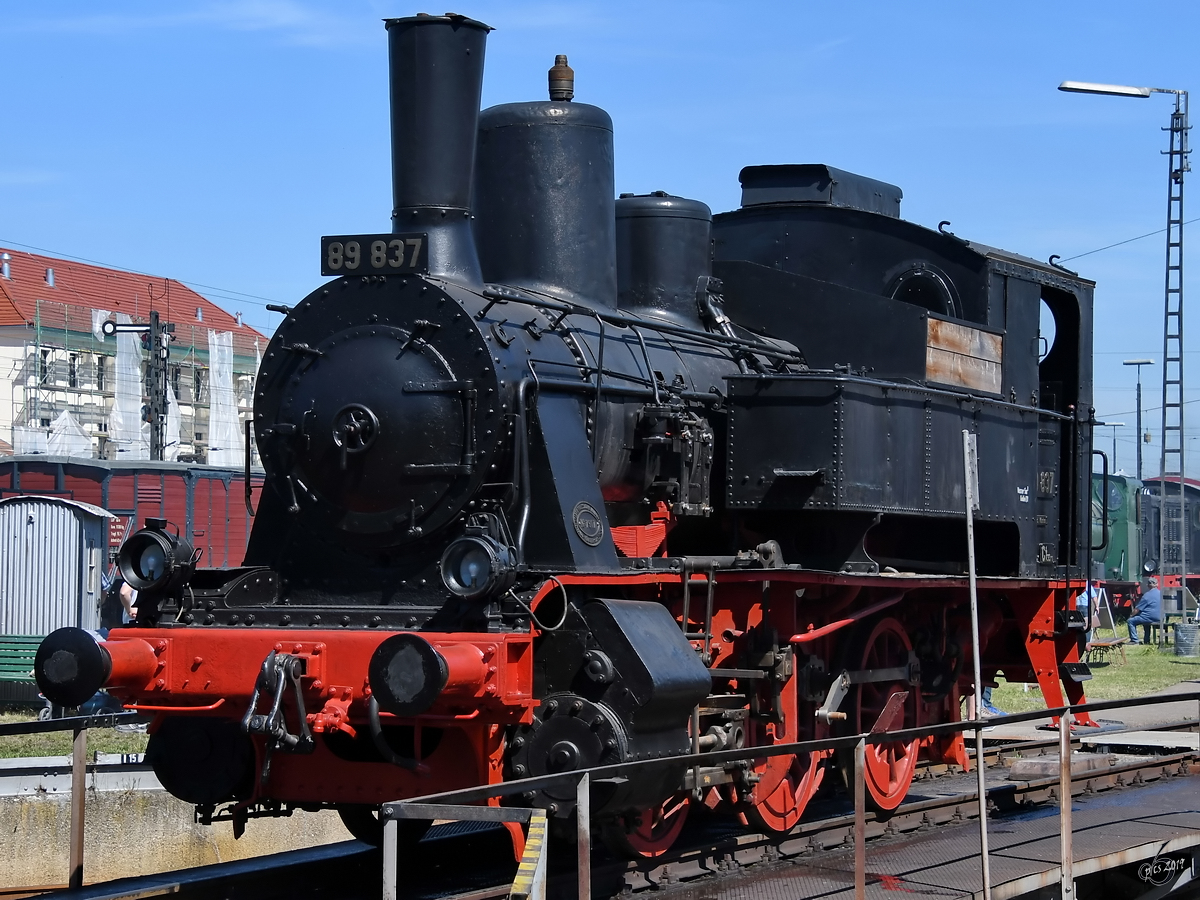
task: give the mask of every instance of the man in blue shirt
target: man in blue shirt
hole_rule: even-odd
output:
[[[1142,644],[1138,637],[1137,626],[1146,626],[1160,623],[1162,608],[1162,598],[1160,590],[1155,586],[1151,580],[1147,579],[1144,584],[1143,592],[1135,602],[1133,614],[1127,621],[1131,644]],[[1146,628],[1147,640],[1149,628]]]

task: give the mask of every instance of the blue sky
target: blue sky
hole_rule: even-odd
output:
[[[567,53],[577,74],[577,99],[605,107],[615,120],[618,191],[663,190],[704,200],[716,211],[737,206],[739,168],[752,163],[824,162],[901,185],[903,217],[932,227],[945,218],[959,235],[1042,259],[1053,253],[1067,259],[1165,226],[1167,96],[1138,100],[1064,94],[1054,88],[1065,79],[1200,89],[1192,43],[1200,25],[1200,5],[1173,3],[890,2],[800,3],[476,2],[455,10],[491,23],[483,104],[542,98],[554,53]],[[6,4],[0,34],[0,240],[217,287],[201,291],[269,333],[277,319],[262,303],[295,301],[317,285],[320,234],[389,230],[385,16],[444,10],[392,3],[198,0],[191,2]],[[1156,235],[1066,263],[1096,281],[1096,415],[1130,425],[1118,431],[1118,463],[1133,468],[1134,376],[1121,359],[1162,356],[1163,235]],[[1145,369],[1148,473],[1157,469],[1161,366]],[[1200,402],[1189,406],[1189,472],[1200,476]],[[1200,399],[1200,357],[1188,341],[1189,399]],[[1200,304],[1196,277],[1187,278],[1189,305]]]

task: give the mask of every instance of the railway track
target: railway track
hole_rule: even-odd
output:
[[[713,825],[698,832],[687,828],[675,848],[653,861],[592,863],[596,897],[661,889],[707,877],[720,877],[751,866],[788,859],[811,859],[823,853],[845,853],[853,849],[854,815],[851,800],[842,791],[832,797],[818,797],[810,808],[813,819],[803,822],[784,837]],[[975,775],[926,773],[911,789],[912,798],[885,820],[868,812],[866,836],[869,844],[939,827],[977,819]],[[1007,780],[1009,762],[1048,750],[1057,758],[1057,742],[1034,741],[998,747],[995,761],[988,764],[988,814],[1002,817],[1057,800],[1058,774],[1018,782]],[[1195,751],[1151,757],[1123,757],[1102,771],[1077,775],[1072,783],[1072,796],[1124,788],[1200,772]],[[552,863],[550,890],[573,891],[573,871],[557,870]]]
[[[0,797],[66,792],[70,788],[71,761],[69,756],[0,760]],[[97,789],[142,790],[162,789],[142,753],[132,754],[100,754],[95,761],[86,763],[90,786]],[[1046,739],[1005,741],[984,737],[991,743],[985,747],[985,759],[989,766],[1015,754],[1035,752],[1045,749],[1057,750],[1058,737],[1052,732],[1047,732]],[[917,781],[954,773],[956,767],[941,763],[936,764],[923,760],[917,764]],[[1196,731],[1196,720],[1180,720],[1153,725],[1153,730],[1163,732]],[[1072,744],[1078,750],[1081,745],[1077,735]],[[0,888],[0,900],[6,897],[6,889]],[[974,759],[974,749],[968,746],[968,755]],[[1121,734],[1120,729],[1104,733]]]
[[[747,831],[727,817],[696,817],[689,822],[675,847],[654,860],[624,861],[597,847],[593,861],[594,897],[665,890],[784,860],[813,860],[823,854],[843,854],[852,848],[854,819],[852,803],[843,790],[829,790],[814,799],[806,820],[784,837]],[[156,896],[246,898],[257,900],[304,897],[375,898],[380,894],[380,854],[352,840],[342,844],[92,886],[73,896],[82,900],[127,900]],[[506,896],[515,866],[506,832],[465,823],[438,825],[420,845],[420,857],[404,866],[406,891],[413,900],[481,900]],[[977,816],[975,776],[944,765],[925,765],[919,770],[908,801],[885,820],[868,813],[866,838],[873,845],[937,827],[970,821]],[[997,742],[985,748],[989,807],[998,819],[1056,799],[1058,774],[1016,781],[1007,778],[1014,761],[1057,756],[1057,737]],[[1075,776],[1073,795],[1125,788],[1200,771],[1199,753],[1188,751],[1152,757],[1115,756],[1105,769]],[[572,896],[575,888],[574,848],[551,846],[549,895]],[[0,900],[54,896],[60,886],[41,886],[0,890]],[[1155,731],[1195,731],[1196,721],[1167,722]],[[464,871],[464,859],[471,860],[470,871]],[[1114,744],[1123,731],[1113,730]]]

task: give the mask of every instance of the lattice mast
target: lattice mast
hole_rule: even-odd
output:
[[[1184,270],[1184,174],[1190,170],[1188,140],[1188,95],[1186,91],[1172,91],[1175,95],[1175,107],[1168,132],[1170,138],[1167,223],[1164,323],[1162,413],[1160,472],[1161,498],[1160,508],[1159,555],[1161,576],[1178,575],[1184,587],[1187,569],[1185,479],[1186,441],[1184,427]],[[1172,499],[1170,486],[1173,482],[1178,485],[1178,495]]]

